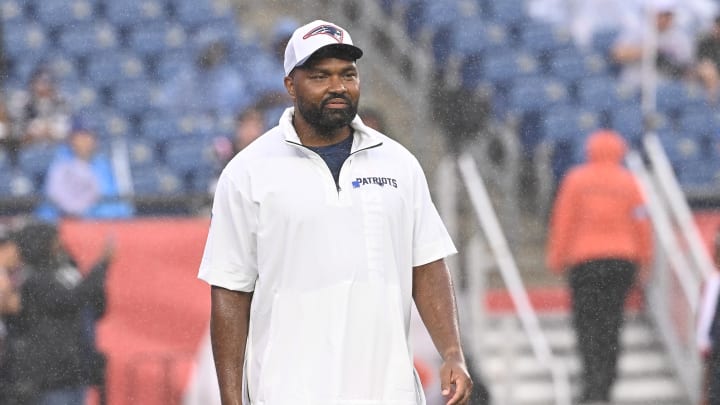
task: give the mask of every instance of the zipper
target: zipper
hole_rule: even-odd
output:
[[[312,154],[312,158],[317,161],[317,160],[321,161],[326,170],[335,186],[338,198],[342,189],[339,183],[340,175],[338,177],[338,181],[336,182],[329,167],[322,157],[317,153],[315,151],[300,143],[295,142],[288,140],[284,141],[288,143],[296,146],[301,147]],[[381,146],[384,143],[380,142],[379,143],[359,149],[350,153],[347,158],[342,164],[340,169],[340,173],[341,173],[346,164],[352,157],[354,155],[360,152],[365,151]]]

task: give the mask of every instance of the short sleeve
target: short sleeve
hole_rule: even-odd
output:
[[[257,224],[257,208],[230,177],[228,173],[224,172],[219,179],[214,198],[211,223],[199,271],[198,277],[211,285],[237,291],[253,291],[257,277],[257,254],[256,246]]]
[[[423,265],[446,257],[458,253],[445,226],[432,200],[425,176],[419,164],[415,160],[414,187],[414,216],[413,239],[413,267]]]

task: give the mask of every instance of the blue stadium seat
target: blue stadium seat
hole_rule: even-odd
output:
[[[10,60],[9,68],[8,72],[10,77],[18,81],[23,89],[26,89],[32,74],[42,63],[42,59],[29,55],[23,58],[17,58]]]
[[[50,163],[55,155],[56,150],[56,146],[51,144],[31,144],[23,147],[18,154],[18,166],[21,171],[30,178],[37,189],[41,187],[44,178]]]
[[[2,170],[0,173],[0,198],[13,197],[21,197],[30,196],[36,193],[38,189],[34,180],[25,174],[24,173],[12,170]]]
[[[10,170],[12,165],[9,154],[8,153],[5,149],[0,149],[0,172],[4,172]]]
[[[70,95],[67,99],[73,110],[83,110],[97,107],[103,103],[101,90],[91,85],[89,85],[81,81],[65,81],[59,85],[63,94]]]
[[[209,193],[211,183],[217,180],[219,173],[218,169],[212,168],[214,169],[203,169],[195,171],[192,175],[189,186],[191,191],[197,193]]]
[[[196,172],[212,170],[216,164],[216,159],[210,138],[204,136],[190,135],[170,140],[165,147],[165,162],[167,166],[179,175],[184,176],[191,175]]]
[[[149,110],[159,107],[158,102],[158,91],[157,86],[154,82],[147,80],[136,80],[131,82],[119,83],[111,88],[111,104],[125,114],[132,115],[145,113]]]
[[[283,79],[284,75],[281,65],[268,54],[264,53],[259,53],[248,59],[242,67],[243,77],[252,78],[252,80],[248,80],[247,83],[251,91],[250,97],[270,91],[278,91],[283,92],[285,91]]]
[[[111,25],[105,22],[93,22],[95,23],[78,24],[65,26],[61,32],[59,41],[62,49],[70,55],[77,56],[86,56],[92,53],[115,49],[118,45],[118,40],[116,31]]]
[[[161,82],[163,82],[175,76],[182,71],[190,67],[194,62],[194,58],[193,53],[186,49],[179,50],[165,52],[159,55],[155,64],[154,77]]]
[[[180,121],[181,121],[180,117],[176,115],[164,113],[151,113],[143,116],[140,125],[139,135],[144,138],[156,142],[164,142],[170,139],[176,138],[184,134]]]
[[[136,196],[170,196],[181,195],[186,191],[183,180],[179,176],[163,165],[158,164],[135,169],[131,171],[133,187],[134,192]]]
[[[609,111],[611,126],[611,128],[615,130],[628,140],[637,140],[643,135],[644,129],[644,115],[640,106],[638,105],[627,105],[614,108]]]
[[[629,105],[639,102],[639,92],[629,92],[619,86],[617,80],[611,76],[598,76],[582,79],[578,84],[578,97],[580,105],[590,109],[603,110]]]
[[[89,0],[43,0],[35,2],[35,13],[40,23],[47,27],[59,27],[77,24],[83,24],[88,23],[96,19],[95,1]]]
[[[532,77],[519,78],[515,80],[509,92],[508,106],[511,111],[523,113],[530,111],[539,111],[550,107],[568,104],[569,98],[568,90],[564,83],[556,79],[544,76],[530,76]]]
[[[426,1],[422,20],[424,28],[433,31],[440,27],[453,25],[460,19],[461,15],[456,3],[452,1]]]
[[[584,137],[588,133],[600,128],[600,117],[598,113],[573,106],[561,106],[553,108],[546,112],[541,119],[542,121],[544,139],[551,143],[563,141],[568,141],[574,138]]]
[[[414,1],[410,1],[404,13],[404,20],[405,30],[410,38],[417,41],[422,31],[423,25],[424,2],[420,0],[416,0]]]
[[[176,18],[183,26],[190,27],[194,27],[215,22],[232,16],[231,2],[226,1],[204,0],[170,0],[174,5]]]
[[[520,46],[523,50],[534,53],[538,55],[570,47],[571,45],[571,38],[569,32],[549,23],[539,22],[534,22],[521,25],[520,40]]]
[[[673,164],[679,183],[684,190],[689,191],[717,190],[720,185],[720,161],[707,159],[705,160],[690,160],[679,162]]]
[[[718,132],[720,128],[720,121],[716,112],[708,106],[702,105],[703,106],[688,107],[683,109],[678,121],[678,131],[687,136],[711,136]]]
[[[93,84],[97,86],[109,86],[121,82],[125,82],[146,78],[146,67],[143,59],[131,53],[111,51],[107,51],[89,55],[86,64],[86,78]]]
[[[73,115],[73,119],[80,122],[85,126],[91,129],[102,139],[107,140],[114,137],[122,137],[130,135],[134,132],[132,124],[128,117],[114,109],[99,107],[94,108],[88,108],[78,111]]]
[[[0,18],[2,19],[3,25],[14,24],[12,23],[18,22],[22,23],[26,18],[26,1],[14,0],[4,0],[0,5]]]
[[[536,57],[530,54],[523,52],[508,51],[503,53],[494,54],[490,57],[484,58],[482,64],[482,70],[485,78],[491,82],[496,84],[520,77],[534,75],[538,73],[540,69],[540,64]]]
[[[701,159],[703,155],[703,146],[701,141],[698,137],[688,136],[672,130],[657,131],[658,137],[665,150],[669,160],[675,165],[679,162],[683,162],[697,160]]]
[[[603,55],[608,55],[612,46],[616,39],[619,33],[618,30],[611,29],[607,29],[594,32],[591,39],[591,46],[593,50]]]
[[[39,59],[47,51],[49,43],[45,29],[40,25],[34,22],[22,21],[15,21],[7,24],[3,28],[3,45],[6,56],[12,59],[24,58],[26,59],[34,55]]]
[[[155,22],[167,17],[166,12],[167,7],[165,1],[161,0],[125,0],[121,1],[110,1],[106,2],[105,14],[107,19],[114,24],[118,25],[125,26],[141,23],[151,22]]]
[[[492,1],[488,0],[486,9],[490,17],[495,21],[504,25],[511,24],[518,24],[524,22],[527,18],[524,0],[510,0]]]
[[[158,149],[155,142],[149,139],[135,138],[130,137],[127,139],[128,157],[130,166],[132,170],[139,170],[156,165],[159,160],[158,153]]]
[[[208,23],[197,26],[190,31],[193,34],[189,36],[191,44],[191,48],[196,51],[204,48],[214,42],[220,41],[232,48],[233,45],[239,44],[242,40],[239,35],[238,30],[239,26],[232,16],[227,17]]]
[[[657,86],[656,100],[657,110],[663,112],[679,114],[681,110],[690,106],[696,106],[704,104],[706,98],[704,92],[701,87],[679,80],[670,81],[661,83]]]
[[[595,76],[608,75],[607,64],[604,58],[597,54],[587,54],[574,47],[570,47],[558,51],[553,54],[548,62],[549,72],[553,75],[562,79],[570,81],[576,81],[581,79]]]
[[[129,34],[128,42],[130,49],[144,55],[151,55],[184,48],[187,43],[187,35],[185,29],[180,25],[169,23],[159,23],[148,25],[142,25],[134,27]]]
[[[508,36],[507,32],[502,26],[484,21],[478,17],[462,19],[452,26],[451,45],[452,51],[456,52],[462,55],[467,55],[480,53],[488,49],[497,50],[503,47],[507,46]]]
[[[61,83],[65,81],[77,81],[79,78],[79,69],[77,60],[61,52],[56,52],[49,55],[43,59],[42,63],[49,68],[56,80]]]

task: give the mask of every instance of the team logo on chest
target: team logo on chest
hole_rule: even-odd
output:
[[[377,185],[382,187],[386,186],[390,186],[396,188],[398,187],[397,180],[393,178],[385,177],[357,177],[352,183],[353,188],[359,188],[366,185]]]

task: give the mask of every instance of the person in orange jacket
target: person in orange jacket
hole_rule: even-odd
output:
[[[566,272],[571,293],[573,322],[582,368],[582,389],[580,395],[580,403],[601,403],[609,401],[612,386],[616,377],[620,330],[624,319],[624,301],[637,278],[643,280],[647,277],[646,270],[652,257],[652,234],[643,195],[636,179],[622,164],[627,145],[619,134],[610,130],[599,130],[590,135],[586,143],[587,162],[572,169],[561,182],[553,209],[547,246],[547,266],[556,273]]]

